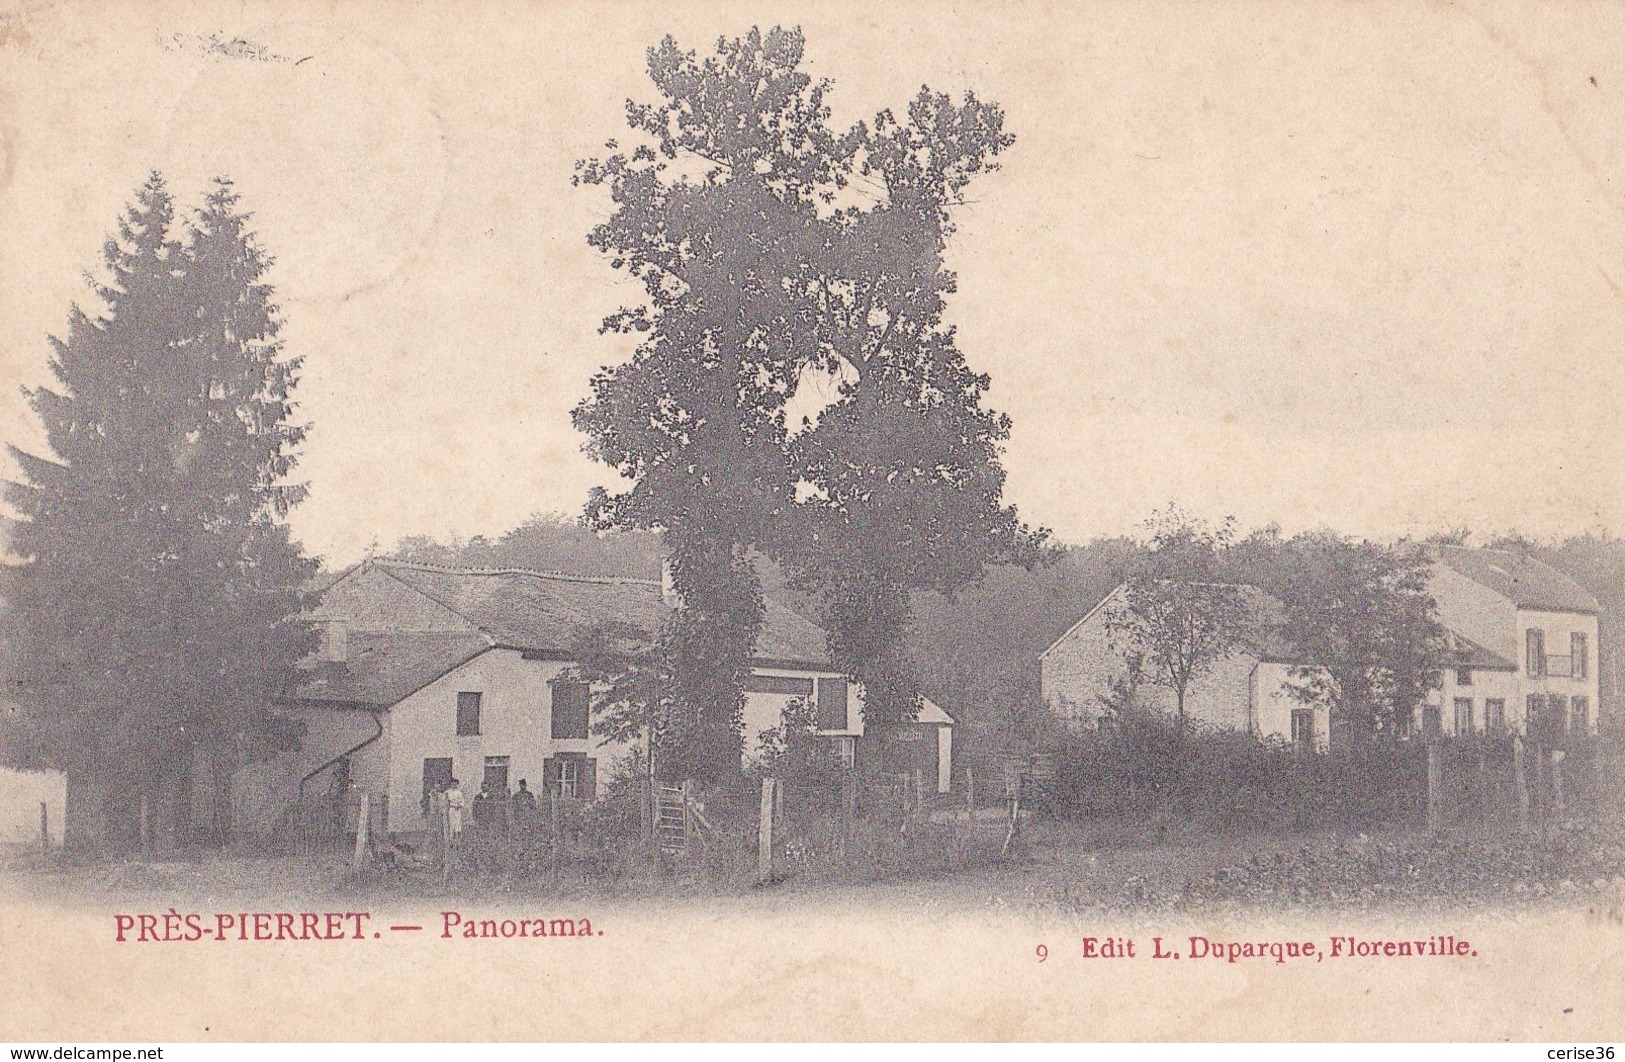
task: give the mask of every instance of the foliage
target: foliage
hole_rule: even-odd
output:
[[[1424,805],[1425,750],[1414,744],[1366,746],[1344,758],[1307,755],[1283,742],[1263,742],[1244,732],[1189,725],[1150,712],[1130,710],[1118,716],[1113,726],[1069,736],[1057,751],[1055,779],[1041,792],[1042,801],[1059,814],[1080,818],[1117,817],[1142,820],[1191,822],[1203,829],[1276,831],[1373,825],[1413,820]]]
[[[786,705],[776,726],[759,733],[760,753],[756,766],[758,774],[774,778],[814,806],[828,809],[841,798],[846,771],[831,743],[818,732],[816,701],[804,698],[793,698]]]
[[[1249,606],[1242,587],[1220,580],[1226,552],[1233,544],[1233,522],[1227,521],[1215,530],[1173,507],[1150,520],[1151,540],[1139,570],[1125,583],[1123,601],[1106,615],[1108,635],[1130,663],[1130,673],[1173,692],[1180,724],[1186,723],[1186,696],[1192,684],[1207,675],[1245,639],[1250,626]]]
[[[583,630],[570,651],[575,664],[563,676],[588,683],[593,691],[591,701],[592,735],[614,744],[644,743],[645,750],[661,743],[670,707],[666,681],[656,638],[643,628],[618,621],[603,621]]]
[[[483,568],[520,568],[606,577],[658,578],[666,548],[659,534],[637,530],[606,532],[596,531],[580,519],[551,513],[533,515],[514,529],[494,539],[483,536],[441,542],[422,534],[398,540],[388,555],[398,561]]]
[[[801,33],[776,29],[720,42],[704,59],[666,39],[647,55],[660,103],[627,105],[638,146],[579,164],[578,181],[608,187],[617,208],[589,240],[643,285],[644,304],[611,315],[603,330],[641,337],[632,358],[593,377],[590,396],[572,414],[592,454],[632,482],[621,494],[596,493],[588,508],[595,526],[666,529],[686,602],[679,667],[704,735],[695,742],[721,770],[730,704],[723,685],[742,677],[761,616],[750,551],[776,556],[821,604],[838,664],[867,684],[867,709],[879,719],[912,715],[916,698],[905,645],[912,587],[953,590],[975,579],[992,558],[1031,555],[1030,538],[1000,498],[1004,476],[997,459],[1009,421],[979,407],[988,378],[969,372],[940,316],[954,278],[940,263],[950,214],[968,181],[1010,144],[998,109],[967,96],[961,105],[923,89],[901,122],[888,111],[839,134],[829,126],[828,85],[803,73]],[[836,402],[792,429],[791,400],[820,381],[836,381]]]
[[[72,786],[93,782],[114,796],[113,812],[127,824],[140,795],[154,795],[166,827],[180,823],[180,792],[197,752],[225,765],[233,748],[256,741],[255,712],[290,680],[294,663],[312,646],[307,626],[299,622],[301,584],[314,570],[291,541],[284,518],[303,490],[287,483],[305,428],[292,422],[299,360],[282,356],[274,292],[262,279],[271,262],[255,242],[229,182],[219,180],[177,240],[174,205],[160,176],[152,175],[103,249],[110,280],[91,285],[104,306],[93,315],[73,307],[67,340],[52,340],[56,385],[26,392],[46,431],[51,457],[12,451],[24,474],[5,495],[20,515],[12,549],[26,561],[12,604],[20,704],[0,729],[0,753],[10,765],[66,769]]]
[[[1234,550],[1234,569],[1248,582],[1261,587],[1281,601],[1286,612],[1283,633],[1293,642],[1306,666],[1296,670],[1296,694],[1306,702],[1326,703],[1331,711],[1334,747],[1343,745],[1345,737],[1362,742],[1380,736],[1390,740],[1402,734],[1414,710],[1435,683],[1444,659],[1444,631],[1427,588],[1431,560],[1424,546],[1406,541],[1391,545],[1355,540],[1327,531],[1309,532],[1284,541],[1272,528],[1252,534]]]

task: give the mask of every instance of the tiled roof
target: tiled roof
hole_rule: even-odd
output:
[[[1513,661],[1481,645],[1457,631],[1449,630],[1446,635],[1449,658],[1454,666],[1486,670],[1509,671],[1518,671],[1518,665]]]
[[[343,665],[318,664],[296,688],[294,695],[298,700],[386,706],[394,704],[492,646],[490,640],[479,635],[442,632],[350,632],[347,637],[346,659]]]
[[[1595,614],[1601,610],[1597,599],[1571,578],[1533,557],[1504,550],[1443,546],[1437,548],[1440,563],[1488,588],[1522,608],[1527,609]]]
[[[619,621],[654,634],[670,613],[657,581],[577,576],[520,569],[463,569],[373,560],[375,566],[447,608],[452,609],[503,646],[531,650],[568,651],[585,631],[601,621]],[[826,635],[821,629],[784,606],[770,601],[753,655],[760,660],[826,663],[829,657]]]

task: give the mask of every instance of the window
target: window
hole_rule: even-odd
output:
[[[543,762],[544,784],[547,790],[563,798],[589,801],[595,799],[596,775],[596,760],[579,753],[561,753]]]
[[[482,782],[482,790],[491,794],[506,797],[508,790],[509,766],[509,756],[486,756],[484,760],[484,766]]]
[[[1472,698],[1455,698],[1453,702],[1454,720],[1454,733],[1459,734],[1471,733],[1474,729],[1473,710],[1474,705]]]
[[[817,682],[817,711],[818,729],[823,730],[844,730],[848,728],[849,682],[844,678],[819,678]]]
[[[1312,749],[1315,743],[1314,732],[1314,714],[1313,709],[1294,709],[1291,713],[1291,741],[1297,748]]]
[[[1506,727],[1505,700],[1500,698],[1486,698],[1485,703],[1485,728],[1488,733],[1503,733]]]
[[[1428,737],[1435,737],[1440,735],[1442,731],[1442,712],[1439,705],[1424,705],[1423,710],[1423,734]]]
[[[1469,667],[1458,667],[1456,670],[1456,684],[1460,686],[1468,686],[1472,685],[1472,669]]]
[[[1547,671],[1545,654],[1544,631],[1531,628],[1526,631],[1526,664],[1527,674],[1531,677],[1544,677]]]
[[[1582,734],[1589,734],[1591,725],[1589,701],[1588,697],[1578,696],[1571,699],[1570,706],[1570,726],[1573,731]]]
[[[1589,678],[1589,653],[1588,640],[1586,634],[1576,632],[1571,635],[1571,673],[1574,678]]]
[[[426,815],[428,811],[432,794],[438,790],[448,788],[453,776],[453,759],[449,757],[423,759],[422,784],[422,808]]]
[[[457,697],[456,736],[477,736],[481,733],[480,720],[482,697],[481,692],[458,692]]]
[[[551,724],[551,738],[562,740],[585,740],[588,736],[588,726],[590,691],[587,683],[567,680],[557,680],[552,683]]]

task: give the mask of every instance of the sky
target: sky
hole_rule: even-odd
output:
[[[567,416],[597,368],[626,356],[625,341],[596,333],[601,317],[638,295],[585,240],[610,207],[603,189],[571,187],[572,166],[624,132],[624,100],[651,98],[643,51],[668,33],[695,49],[756,26],[800,25],[808,38],[807,69],[831,80],[837,123],[904,106],[921,85],[999,102],[1017,139],[1001,170],[972,185],[947,256],[960,281],[948,314],[970,363],[993,378],[988,403],[1012,416],[1007,493],[1026,518],[1070,542],[1135,531],[1170,501],[1206,518],[1390,537],[1462,527],[1550,536],[1624,526],[1625,293],[1625,79],[1618,62],[1625,6],[1600,4],[1240,3],[1213,4],[617,3],[0,3],[0,438],[37,452],[44,439],[18,388],[47,382],[48,335],[60,335],[121,209],[150,169],[161,170],[182,203],[197,203],[212,175],[230,175],[272,256],[288,353],[303,357],[300,415],[313,426],[297,472],[312,494],[290,519],[307,548],[338,565],[407,535],[498,535],[537,511],[578,512],[590,487],[617,481],[583,454]]]

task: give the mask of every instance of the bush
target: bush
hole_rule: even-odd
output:
[[[1248,733],[1199,727],[1182,730],[1176,722],[1142,711],[1122,714],[1116,726],[1066,738],[1056,751],[1054,778],[1038,787],[1035,802],[1059,816],[1069,818],[1127,817],[1140,819],[1181,818],[1207,830],[1285,830],[1368,826],[1410,819],[1425,810],[1426,750],[1418,744],[1376,744],[1344,750],[1333,756],[1311,754],[1280,741],[1263,742]]]

